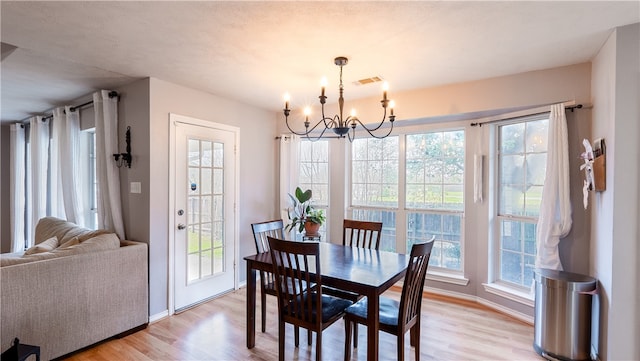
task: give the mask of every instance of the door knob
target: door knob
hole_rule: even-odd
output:
[[[186,227],[186,225],[181,223],[180,224],[179,223],[177,227],[178,229],[179,230],[184,230]]]

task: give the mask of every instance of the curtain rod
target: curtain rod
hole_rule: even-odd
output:
[[[70,110],[73,112],[79,109],[89,105],[93,104],[93,100],[92,100],[76,106],[70,107]],[[119,95],[116,91],[112,91],[108,93],[109,98],[119,97]],[[51,115],[43,116],[42,119],[43,122],[49,119],[53,118],[53,114],[49,114]]]
[[[478,126],[482,127],[481,126],[485,124],[489,124],[504,121],[504,119],[500,119],[498,120],[494,120],[483,122],[477,122],[469,124],[473,127]],[[571,110],[571,112],[574,112],[574,109],[579,109],[583,108],[583,104],[576,104],[578,105],[569,106],[565,107],[565,111],[567,110]],[[543,112],[542,112],[531,114],[529,115],[535,115],[547,113],[549,112],[547,111]]]

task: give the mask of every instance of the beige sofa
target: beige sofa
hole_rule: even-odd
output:
[[[40,346],[42,360],[53,359],[148,323],[148,257],[147,244],[133,241],[121,241],[112,233],[88,230],[65,221],[50,217],[40,220],[37,226],[35,241],[45,249],[39,253],[27,255],[17,254],[2,255],[2,266],[0,270],[0,313],[1,317],[0,334],[2,352],[9,348],[14,338],[19,338],[21,343]],[[50,246],[57,243],[57,247]]]

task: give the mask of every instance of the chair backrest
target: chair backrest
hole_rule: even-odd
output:
[[[319,244],[315,242],[301,242],[289,241],[268,237],[273,265],[273,272],[275,276],[279,311],[286,321],[307,328],[317,326],[322,322],[322,317],[315,317],[315,315],[322,315],[321,288],[322,283],[320,269]],[[308,285],[314,285],[312,293]],[[312,271],[316,275],[312,280],[311,276]]]
[[[434,242],[434,238],[427,243],[413,245],[411,250],[409,263],[405,277],[401,297],[398,323],[401,328],[413,321],[415,318],[420,317],[420,313],[423,290],[426,274],[431,252]]]
[[[284,239],[284,224],[282,218],[277,220],[267,221],[266,222],[256,223],[251,224],[252,229],[256,246],[256,252],[261,253],[268,252],[270,248],[269,247],[269,243],[267,237],[270,236],[275,238]]]
[[[374,222],[364,221],[345,219],[343,223],[343,245],[347,246],[374,249],[378,251],[380,242],[383,223],[379,222]]]

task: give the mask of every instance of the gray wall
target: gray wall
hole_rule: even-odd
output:
[[[640,338],[640,301],[638,256],[640,235],[638,225],[640,217],[638,184],[640,184],[640,146],[638,141],[640,134],[639,86],[640,82],[640,23],[615,29],[594,60],[592,80],[593,88],[592,99],[594,107],[593,122],[593,138],[605,138],[607,146],[606,163],[606,190],[592,195],[591,206],[593,210],[591,221],[592,233],[591,272],[599,281],[599,340],[596,345],[602,360],[640,360],[640,347],[637,342]]]
[[[148,205],[148,221],[131,222],[132,234],[145,229],[150,243],[150,316],[164,312],[168,307],[167,291],[168,283],[168,226],[170,210],[168,197],[169,161],[169,113],[173,113],[238,127],[240,128],[239,155],[240,159],[239,200],[239,251],[237,266],[240,274],[240,280],[246,280],[245,262],[240,261],[244,256],[255,253],[255,247],[250,228],[250,223],[273,218],[276,214],[275,180],[275,120],[274,113],[153,78],[150,78],[149,159],[140,161],[140,166],[147,167],[149,184],[143,184],[143,192],[148,191],[151,195]]]
[[[392,95],[397,105],[396,113],[398,117],[394,126],[401,127],[422,122],[427,127],[465,127],[467,136],[466,143],[466,165],[471,167],[477,142],[484,155],[490,155],[490,126],[470,127],[471,120],[501,111],[517,114],[515,110],[571,100],[586,105],[590,105],[591,83],[591,63],[573,65],[469,82],[397,93]],[[427,280],[427,286],[446,291],[461,293],[512,310],[529,317],[533,316],[533,307],[487,292],[482,284],[488,282],[489,232],[491,214],[488,201],[495,190],[489,189],[488,156],[485,162],[484,196],[485,200],[482,204],[473,204],[473,171],[466,171],[465,234],[464,254],[465,258],[465,276],[470,280],[467,286]],[[570,234],[560,241],[560,257],[565,270],[578,273],[589,273],[590,212],[582,207],[582,173],[579,169],[581,161],[578,157],[583,150],[582,138],[590,138],[591,110],[585,108],[574,112],[566,111],[569,137],[571,192],[573,226]],[[371,106],[378,103],[377,97],[358,100],[347,99],[349,107],[358,108],[359,119],[378,119],[379,107]],[[281,132],[285,132],[284,117],[278,113],[278,126]],[[329,107],[328,115],[337,110]],[[465,121],[450,121],[450,119],[468,119]],[[340,233],[333,229],[332,235]]]

